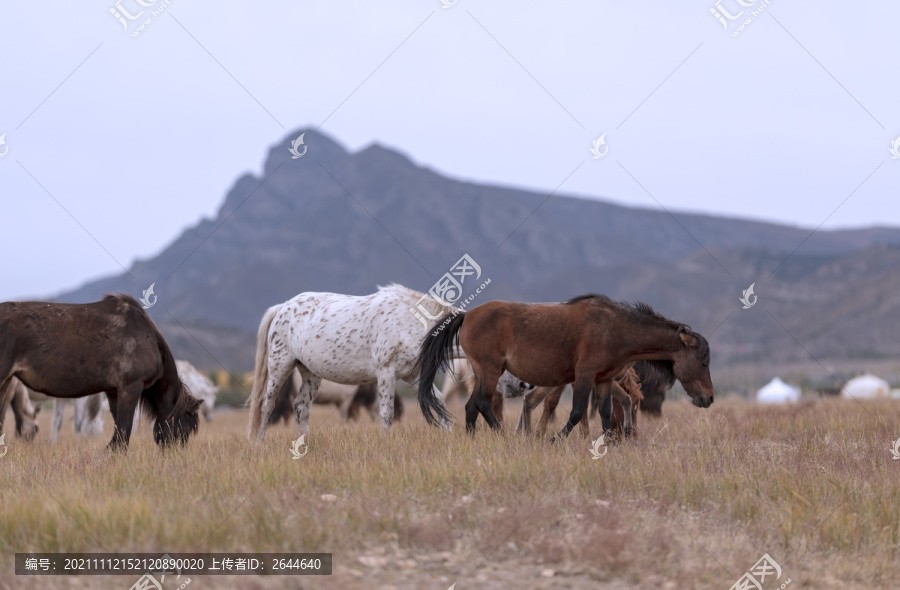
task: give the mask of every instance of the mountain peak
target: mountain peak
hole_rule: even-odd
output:
[[[320,132],[312,127],[303,127],[294,130],[285,135],[280,141],[270,148],[265,164],[263,174],[267,175],[278,166],[286,161],[297,159],[291,151],[294,143],[302,136],[302,144],[297,143],[297,152],[305,156],[324,162],[328,162],[344,158],[348,155],[347,149],[329,136]]]

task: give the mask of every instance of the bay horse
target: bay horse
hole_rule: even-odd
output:
[[[136,408],[140,404],[143,414],[155,418],[154,439],[159,446],[167,446],[175,442],[186,443],[190,435],[197,431],[200,401],[193,397],[179,379],[174,359],[168,345],[141,305],[131,295],[106,295],[101,301],[87,304],[72,304],[37,302],[0,302],[0,392],[15,377],[31,389],[52,397],[77,398],[100,392],[106,392],[116,427],[108,449],[127,449]]]
[[[584,416],[589,397],[596,386],[602,400],[610,394],[610,382],[630,363],[645,359],[654,364],[660,373],[678,378],[696,406],[707,409],[713,402],[714,392],[709,372],[710,350],[707,340],[684,324],[667,319],[645,304],[617,302],[603,295],[586,294],[562,303],[523,303],[492,301],[465,312],[450,313],[437,321],[444,328],[427,334],[421,344],[419,358],[420,376],[418,398],[426,419],[434,423],[433,412],[443,419],[447,410],[434,396],[432,389],[437,370],[447,367],[455,345],[463,349],[478,379],[478,387],[466,405],[466,428],[473,432],[479,412],[493,429],[501,426],[491,411],[491,401],[485,393],[495,391],[497,382],[504,369],[537,386],[553,387],[573,383],[573,407],[568,421],[558,436],[564,439]],[[630,415],[630,398],[626,408],[626,423]]]
[[[322,378],[351,386],[377,381],[382,428],[386,433],[393,423],[395,386],[398,379],[414,385],[418,381],[419,369],[416,359],[423,326],[432,328],[439,316],[457,309],[411,289],[392,283],[371,295],[357,296],[331,293],[305,292],[288,301],[269,308],[264,314],[258,331],[254,384],[250,399],[249,437],[259,443],[263,441],[276,394],[296,366],[301,375],[302,385],[294,404],[300,434],[307,434],[312,399],[316,397]],[[450,429],[450,420],[439,391],[430,383],[429,400],[441,409],[443,427]],[[415,315],[423,306],[427,309],[429,318]]]
[[[37,415],[41,409],[41,405],[33,405],[25,387],[18,379],[12,378],[5,390],[0,386],[0,435],[3,431],[3,424],[8,408],[13,409],[16,436],[27,442],[33,441],[38,432]]]

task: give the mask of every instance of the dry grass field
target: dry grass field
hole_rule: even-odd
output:
[[[385,438],[370,420],[344,426],[330,408],[314,410],[308,455],[293,461],[289,452],[294,428],[271,427],[265,446],[254,448],[244,438],[247,415],[242,411],[218,413],[183,450],[160,452],[144,426],[126,454],[112,456],[103,449],[111,433],[110,419],[103,440],[74,438],[68,421],[59,445],[48,443],[50,411],[44,409],[38,441],[28,445],[7,434],[8,453],[0,459],[0,588],[130,588],[136,577],[16,577],[12,571],[15,551],[146,552],[332,552],[335,572],[331,577],[193,577],[191,590],[233,588],[448,589],[535,588],[539,589],[710,588],[726,590],[767,552],[784,570],[778,582],[766,581],[764,589],[777,588],[789,578],[795,588],[900,588],[900,461],[893,461],[889,446],[900,436],[900,402],[814,401],[791,407],[762,407],[726,399],[703,411],[683,402],[667,403],[662,420],[641,418],[639,439],[608,447],[605,457],[592,461],[588,442],[575,433],[563,444],[521,437],[510,431],[520,406],[507,403],[505,432],[489,433],[481,420],[474,439],[458,427],[450,435],[425,426],[417,407],[408,401],[405,419]],[[450,407],[461,418],[461,405]]]

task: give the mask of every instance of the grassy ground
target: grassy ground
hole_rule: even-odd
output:
[[[507,404],[507,428],[501,435],[486,431],[481,421],[474,439],[458,427],[449,435],[425,426],[417,409],[407,401],[406,419],[386,437],[368,420],[347,427],[328,409],[315,409],[308,455],[297,461],[289,453],[294,428],[273,427],[263,447],[251,447],[244,438],[246,412],[219,413],[183,451],[160,452],[144,426],[126,455],[111,456],[103,448],[108,439],[75,439],[69,422],[59,445],[48,444],[49,412],[44,412],[38,441],[26,445],[7,434],[8,454],[0,459],[0,588],[130,588],[137,577],[73,577],[17,578],[12,572],[15,551],[159,552],[333,552],[335,574],[329,577],[194,577],[189,588],[421,589],[518,588],[728,588],[766,552],[782,566],[782,578],[763,587],[776,588],[789,577],[794,588],[897,588],[900,584],[900,465],[888,450],[900,433],[900,403],[828,400],[787,407],[759,407],[722,399],[707,411],[682,403],[667,403],[663,420],[641,419],[639,439],[611,447],[602,459],[592,461],[588,443],[575,433],[564,445],[518,436],[509,430],[519,406]],[[450,407],[461,418],[461,406]]]

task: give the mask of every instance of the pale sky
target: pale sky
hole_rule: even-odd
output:
[[[268,147],[299,127],[316,126],[353,151],[377,141],[451,177],[610,200],[636,206],[750,217],[812,227],[900,226],[900,162],[888,152],[900,132],[897,30],[900,3],[883,1],[855,5],[834,1],[799,3],[774,0],[735,39],[710,12],[712,1],[459,1],[445,9],[439,0],[342,2],[194,3],[174,0],[135,38],[130,34],[167,0],[142,8],[136,0],[121,0],[118,14],[145,13],[125,28],[109,11],[114,2],[38,2],[19,0],[0,3],[0,135],[6,134],[0,168],[0,299],[53,295],[157,254],[186,227],[214,214],[233,181],[244,172],[259,173]],[[591,141],[605,132],[609,153],[596,161],[590,154]],[[735,15],[741,8],[735,0],[721,0],[719,14]]]

